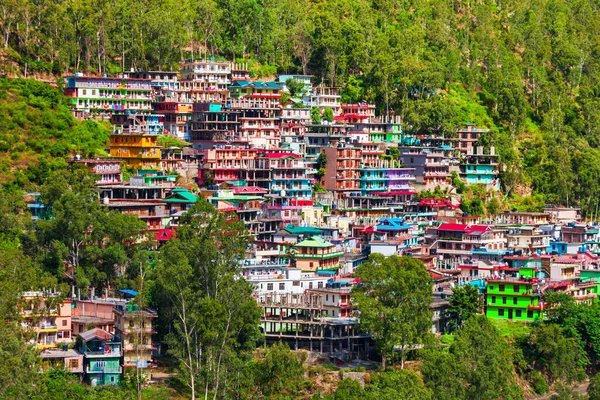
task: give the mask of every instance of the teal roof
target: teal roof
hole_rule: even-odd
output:
[[[283,229],[286,231],[292,234],[307,234],[318,235],[323,233],[323,230],[317,228],[311,227],[306,227],[294,226],[293,224],[289,224]]]
[[[168,202],[177,203],[195,203],[198,198],[188,190],[184,188],[174,188],[164,200],[164,201]]]
[[[246,186],[246,181],[242,180],[238,180],[234,181],[226,181],[224,182],[230,185],[235,187],[239,187]]]
[[[281,89],[281,86],[274,82],[249,81],[245,80],[234,80],[228,88],[237,88],[235,87],[244,88],[249,87],[259,89],[277,89],[277,90]]]
[[[297,247],[307,247],[324,248],[333,247],[334,245],[323,238],[324,237],[318,236],[315,236],[308,238],[299,243],[294,246]]]

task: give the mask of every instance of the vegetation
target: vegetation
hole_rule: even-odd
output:
[[[28,79],[12,79],[0,78],[0,142],[0,184],[13,190],[22,189],[31,190],[44,182],[52,172],[66,166],[65,159],[79,153],[83,157],[88,157],[107,154],[105,149],[111,131],[107,123],[88,121],[80,122],[73,117],[65,101],[60,87],[52,87],[47,84]]]
[[[400,362],[403,369],[407,353],[411,350],[411,346],[423,342],[431,327],[432,314],[429,307],[432,301],[431,278],[424,265],[421,261],[407,257],[392,256],[387,258],[380,254],[372,254],[367,262],[358,267],[354,275],[360,279],[362,284],[353,290],[352,299],[354,305],[360,313],[360,323],[364,330],[371,333],[381,354],[383,371],[385,370],[388,362],[392,357],[397,346],[400,356]]]
[[[450,306],[448,312],[455,316],[455,327],[461,327],[465,321],[474,315],[480,313],[483,308],[483,300],[477,287],[468,284],[463,286],[454,288],[452,291],[452,295],[449,300]]]

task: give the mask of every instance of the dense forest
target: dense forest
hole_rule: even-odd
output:
[[[542,201],[581,206],[587,216],[596,215],[600,190],[600,34],[600,18],[598,1],[572,0],[497,1],[385,0],[270,1],[266,0],[96,1],[1,0],[0,4],[1,68],[7,75],[49,74],[55,77],[71,72],[116,73],[132,68],[176,70],[181,59],[204,57],[225,58],[249,63],[256,78],[283,72],[314,74],[316,80],[342,87],[345,101],[368,100],[376,103],[380,114],[401,115],[406,131],[453,134],[457,126],[469,120],[492,129],[483,144],[494,144],[502,156],[502,178],[504,194],[540,195]]]

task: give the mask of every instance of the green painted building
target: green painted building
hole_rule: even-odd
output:
[[[93,386],[111,385],[115,386],[119,386],[122,372],[121,360],[123,348],[122,343],[119,338],[104,330],[99,328],[95,328],[84,332],[80,333],[77,339],[77,345],[80,353],[84,354],[84,380],[89,384]]]
[[[504,279],[488,279],[486,282],[485,305],[485,313],[488,318],[513,320],[520,321],[534,321],[543,319],[543,306],[541,300],[541,294],[537,288],[538,280],[533,278],[508,277]]]
[[[529,256],[505,256],[503,259],[508,265],[510,271],[514,272],[518,272],[520,277],[529,278],[543,278],[542,263],[542,259]]]

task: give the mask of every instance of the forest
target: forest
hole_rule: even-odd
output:
[[[176,70],[182,59],[208,57],[248,62],[256,78],[268,78],[279,72],[314,74],[315,80],[343,88],[344,101],[366,100],[376,103],[379,113],[401,115],[405,130],[453,135],[457,126],[469,121],[492,129],[482,144],[494,144],[501,155],[503,194],[518,196],[541,195],[542,202],[581,206],[586,216],[597,215],[600,186],[600,56],[600,18],[598,1],[579,0],[487,1],[465,0],[334,0],[312,1],[231,0],[175,1],[106,0],[96,1],[1,0],[0,5],[0,66],[8,76],[59,76],[77,71],[114,74],[130,68]]]

